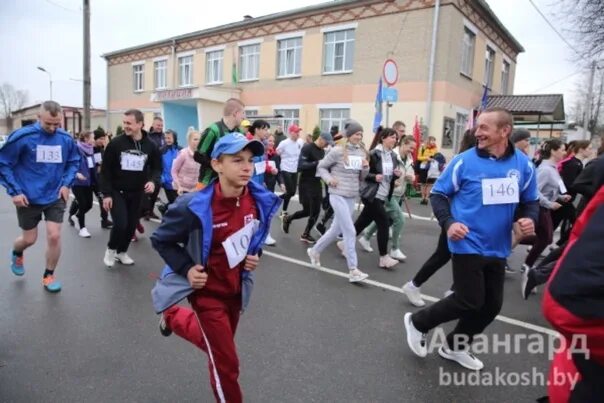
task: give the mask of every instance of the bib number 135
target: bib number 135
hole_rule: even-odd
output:
[[[482,179],[482,191],[483,205],[504,204],[519,203],[519,188],[517,180],[513,178],[497,178],[495,179]]]

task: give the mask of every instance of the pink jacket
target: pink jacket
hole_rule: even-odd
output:
[[[200,164],[195,161],[191,151],[188,147],[181,150],[173,163],[171,172],[175,189],[181,188],[184,192],[190,192],[195,191],[199,176]]]

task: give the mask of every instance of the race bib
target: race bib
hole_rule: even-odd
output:
[[[382,172],[384,176],[392,176],[393,174],[393,165],[392,161],[387,161],[383,160],[382,163]]]
[[[559,189],[561,194],[565,194],[567,193],[567,189],[562,179],[560,179],[559,182]]]
[[[60,145],[48,146],[50,145],[37,145],[36,150],[36,162],[41,163],[62,163],[62,151]]]
[[[242,228],[227,238],[222,244],[227,256],[229,267],[233,269],[244,260],[248,253],[249,246],[254,233],[258,230],[259,224],[259,220],[253,219]]]
[[[255,168],[255,174],[257,175],[264,174],[266,170],[266,162],[264,161],[260,161],[262,162],[257,162],[254,164]]]
[[[276,170],[277,169],[276,164],[276,162],[274,161],[268,161],[268,163],[272,170]]]
[[[102,162],[102,154],[100,153],[94,153],[93,157],[94,161],[94,163],[99,164]]]
[[[121,169],[125,171],[143,171],[145,164],[147,156],[145,155],[140,155],[132,154],[125,152],[121,152]]]
[[[94,166],[94,162],[93,157],[88,156],[87,158],[87,162],[88,168],[93,168]]]
[[[519,201],[519,188],[517,180],[513,178],[498,178],[494,179],[482,179],[482,191],[483,205],[505,204],[518,203]]]
[[[356,170],[362,170],[363,166],[363,158],[359,156],[349,156],[348,158],[348,162],[344,164],[345,169]]]

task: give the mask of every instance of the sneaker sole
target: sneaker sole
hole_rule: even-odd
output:
[[[523,299],[526,300],[527,300],[529,295],[525,292],[528,282],[528,271],[527,273],[526,271],[522,273],[521,286],[521,294]]]
[[[20,276],[18,277],[24,276],[25,272],[25,270],[21,271],[15,271],[15,270],[11,268],[11,272],[16,276]]]
[[[443,358],[454,362],[469,370],[478,371],[484,368],[484,365],[483,365],[479,367],[473,367],[463,362],[457,360],[452,356],[448,354],[444,351],[443,347],[441,346],[438,351],[438,354]]]
[[[411,351],[416,355],[421,358],[425,358],[427,355],[427,350],[425,351],[415,351],[412,345],[410,338],[410,332],[409,330],[412,325],[410,321],[411,321],[411,313],[406,313],[404,317],[404,324],[406,333],[406,337],[407,343]]]
[[[312,244],[311,245],[316,243],[316,241],[308,240],[309,239],[300,238],[300,241],[308,244]]]
[[[122,264],[120,265],[124,265],[128,266],[136,264],[134,262],[130,263],[125,263],[118,259],[116,259],[116,262]]]
[[[356,279],[349,278],[349,283],[355,283],[360,282],[368,278],[370,276],[367,274],[364,275],[360,277],[362,278],[354,278]]]
[[[310,248],[307,249],[307,254],[310,260],[311,265],[315,267],[320,267],[320,260],[318,260],[312,257],[311,255]]]

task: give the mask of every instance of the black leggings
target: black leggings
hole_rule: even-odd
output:
[[[108,248],[115,250],[119,253],[126,252],[128,248],[138,222],[140,213],[141,201],[144,195],[143,191],[135,192],[129,192],[119,191],[112,195],[113,204],[111,212],[114,223],[109,237]]]
[[[296,192],[297,182],[297,173],[293,173],[282,171],[282,177],[286,190],[280,197],[283,199],[283,212],[287,212],[288,207],[290,199],[294,196]]]
[[[384,206],[384,201],[374,197],[374,200],[370,202],[368,201],[364,201],[364,207],[361,213],[355,223],[356,234],[358,235],[370,224],[375,221],[377,228],[378,247],[380,256],[388,255],[388,249],[389,227],[390,225],[389,218]]]
[[[70,210],[70,214],[75,214],[77,216],[80,229],[85,227],[85,214],[92,209],[93,201],[93,191],[92,187],[88,186],[75,186],[71,189],[75,197],[76,205],[73,201]],[[71,211],[74,210],[74,203],[75,205],[75,209],[78,213]]]
[[[321,183],[308,183],[300,182],[299,189],[300,198],[303,209],[294,213],[289,218],[290,221],[302,218],[309,217],[304,233],[306,235],[308,235],[316,222],[320,214],[322,202],[322,187]]]
[[[417,287],[420,287],[424,283],[441,268],[451,260],[451,254],[448,247],[447,236],[446,231],[442,228],[438,241],[437,249],[434,252],[423,265],[412,280],[413,284]]]

